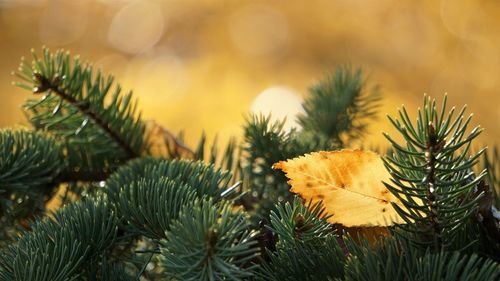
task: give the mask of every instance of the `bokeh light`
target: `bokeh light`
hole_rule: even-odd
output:
[[[232,14],[229,23],[231,37],[237,48],[246,54],[253,56],[270,56],[268,57],[278,56],[284,52],[289,42],[288,26],[285,17],[278,11],[263,5],[249,5],[241,8]]]
[[[459,1],[447,0],[399,1],[395,0],[309,1],[263,1],[259,0],[225,1],[101,0],[0,0],[0,127],[26,123],[20,106],[30,94],[11,85],[11,71],[17,69],[20,56],[28,57],[31,47],[39,50],[44,44],[52,49],[63,48],[80,55],[83,60],[93,62],[106,73],[114,74],[125,92],[132,89],[139,101],[139,108],[146,119],[152,119],[175,132],[184,130],[188,145],[194,145],[204,130],[212,139],[217,133],[222,144],[231,136],[241,137],[241,127],[249,111],[272,111],[274,118],[287,117],[287,126],[294,126],[294,115],[301,110],[300,103],[307,94],[309,87],[335,66],[348,64],[363,66],[371,84],[380,83],[384,99],[379,117],[370,127],[370,132],[363,144],[387,145],[380,131],[395,133],[384,116],[395,112],[402,103],[412,110],[421,104],[424,92],[440,100],[447,91],[450,104],[460,105],[468,103],[470,112],[474,112],[473,125],[482,125],[486,129],[477,144],[496,142],[500,135],[499,117],[500,35],[500,1],[469,0]]]
[[[165,108],[169,104],[174,104],[185,95],[189,85],[189,75],[183,61],[175,55],[165,52],[158,55],[150,54],[135,58],[129,65],[127,69],[128,71],[127,75],[133,82],[133,87],[136,91],[144,93],[142,96],[148,102],[147,107],[157,107],[157,109]]]
[[[71,43],[81,38],[86,29],[88,18],[88,1],[82,0],[67,1],[61,0],[56,0],[54,1],[49,1],[47,6],[40,17],[39,24],[39,32],[40,40],[45,44],[61,46]]]
[[[288,131],[293,127],[297,127],[296,122],[296,115],[304,111],[302,105],[302,100],[297,92],[289,88],[281,86],[275,86],[267,89],[260,93],[253,101],[250,108],[251,112],[256,114],[271,115],[273,121],[281,121],[287,119],[284,126]]]
[[[157,4],[151,1],[142,0],[133,2],[121,8],[112,19],[108,33],[108,42],[115,48],[123,52],[134,54],[144,51],[154,46],[162,36],[164,27],[166,22],[161,11],[161,7]]]

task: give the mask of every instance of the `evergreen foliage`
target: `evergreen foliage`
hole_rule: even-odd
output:
[[[54,218],[46,218],[38,221],[31,227],[31,231],[24,233],[16,243],[7,247],[0,257],[0,280],[77,280],[85,275],[85,271],[111,247],[117,235],[117,218],[103,199],[98,198],[94,200],[86,200],[72,204],[54,214]]]
[[[51,197],[56,187],[54,182],[63,168],[63,158],[61,146],[51,137],[37,132],[29,131],[25,129],[2,129],[0,133],[0,223],[0,245],[8,244],[15,233],[20,230],[19,223],[35,214],[43,213],[45,209],[45,204]]]
[[[348,143],[363,136],[368,125],[367,119],[375,116],[377,111],[378,103],[380,99],[379,89],[377,85],[365,93],[366,83],[361,68],[353,69],[349,66],[337,68],[333,73],[328,74],[322,81],[312,87],[310,91],[310,96],[306,98],[303,104],[305,115],[298,115],[298,121],[303,130],[321,134],[326,139],[331,142],[330,146],[334,148],[344,146]]]
[[[499,150],[470,152],[481,129],[468,130],[470,117],[464,118],[464,109],[446,111],[446,96],[440,108],[427,96],[414,124],[405,108],[399,111],[399,119],[388,117],[404,139],[401,143],[386,135],[392,147],[383,159],[391,176],[388,188],[403,204],[394,206],[407,223],[390,227],[379,233],[385,238],[354,235],[362,231],[330,224],[321,203],[304,202],[291,194],[283,173],[270,168],[274,163],[313,151],[341,149],[361,140],[380,103],[378,87],[369,88],[360,68],[339,67],[312,88],[304,103],[305,114],[298,116],[298,128],[284,130],[284,121],[272,122],[270,116],[252,115],[247,118],[242,142],[230,141],[222,152],[217,149],[217,140],[209,144],[204,134],[191,154],[193,159],[168,159],[151,157],[145,136],[146,129],[130,93],[123,95],[111,76],[107,76],[63,52],[44,49],[40,58],[33,52],[33,64],[23,62],[17,75],[22,81],[16,84],[42,97],[28,100],[24,108],[34,129],[1,129],[0,135],[0,281],[23,280],[358,280],[498,280],[500,275],[499,172]],[[62,203],[55,212],[48,211],[47,202],[53,198]]]
[[[196,198],[196,194],[192,187],[186,184],[181,184],[165,177],[161,177],[158,179],[142,179],[126,184],[119,189],[116,198],[115,204],[117,212],[130,228],[128,231],[153,239],[160,239],[165,238],[165,231],[170,229],[171,222],[177,218],[182,207],[192,202]]]
[[[389,118],[394,125],[401,133],[407,142],[405,146],[399,145],[386,134],[387,139],[393,144],[394,152],[385,158],[386,166],[392,176],[392,184],[387,185],[390,191],[394,193],[404,204],[405,210],[394,204],[397,211],[408,223],[399,226],[413,235],[406,233],[405,237],[409,238],[418,243],[433,244],[438,247],[443,246],[447,247],[451,245],[477,209],[479,201],[484,194],[476,187],[485,175],[485,170],[475,175],[471,168],[477,163],[482,151],[471,155],[469,152],[472,140],[483,130],[477,127],[467,134],[467,126],[471,119],[472,115],[463,120],[464,106],[455,118],[453,118],[454,108],[446,114],[446,95],[441,110],[436,109],[435,101],[425,96],[423,110],[419,110],[416,126],[412,124],[404,107],[399,112],[402,121]],[[459,247],[463,247],[465,241],[460,241]]]
[[[276,246],[276,251],[269,254],[269,262],[262,264],[262,271],[260,277],[263,280],[331,280],[344,276],[344,263],[346,258],[344,251],[337,241],[337,236],[323,214],[324,211],[320,204],[305,206],[297,197],[290,203],[286,203],[281,205],[277,208],[277,212],[271,211],[271,225],[270,229],[277,235],[278,242]]]
[[[97,176],[104,177],[111,172],[120,164],[129,159],[140,156],[145,150],[143,137],[144,131],[144,126],[136,112],[136,104],[133,100],[131,92],[121,96],[122,89],[119,85],[113,86],[114,80],[113,76],[105,76],[99,71],[94,71],[91,64],[81,62],[78,57],[72,59],[69,53],[59,50],[52,54],[48,49],[43,49],[41,58],[32,50],[33,62],[29,64],[23,60],[18,71],[14,74],[21,79],[16,85],[31,91],[37,96],[42,96],[37,99],[28,99],[24,106],[33,127],[38,130],[48,131],[64,145],[67,155],[67,177],[73,180],[85,180]]]
[[[62,150],[57,142],[51,137],[35,132],[23,129],[5,130],[0,130],[0,140],[2,144],[0,148],[1,165],[0,170],[1,174],[0,179],[1,193],[10,192],[28,192],[53,182],[63,166],[62,159]]]
[[[271,211],[270,219],[271,221],[271,229],[279,238],[278,246],[285,248],[295,245],[297,243],[304,243],[320,241],[332,234],[332,226],[326,221],[329,216],[325,216],[324,211],[319,203],[312,206],[310,202],[307,206],[301,203],[299,199],[296,196],[292,203],[288,203],[282,204],[277,207],[277,212]]]
[[[277,202],[290,201],[294,198],[289,191],[285,176],[281,172],[272,170],[271,166],[278,161],[293,158],[306,153],[315,151],[340,149],[352,142],[361,138],[366,131],[368,119],[373,119],[379,104],[380,97],[379,86],[373,86],[370,90],[366,90],[367,82],[360,68],[354,69],[348,65],[337,68],[320,82],[310,88],[310,94],[303,103],[305,113],[297,116],[299,128],[294,128],[287,132],[284,128],[285,120],[272,122],[270,116],[263,116],[253,115],[247,118],[244,128],[244,146],[243,167],[245,179],[252,196],[247,196],[246,206],[251,205],[258,209],[257,216],[266,218]]]
[[[243,166],[244,183],[248,186],[250,193],[244,198],[247,208],[255,208],[259,217],[266,217],[269,211],[273,208],[276,203],[291,199],[292,195],[288,191],[288,187],[285,176],[280,172],[272,169],[272,165],[278,161],[296,156],[302,153],[302,147],[298,145],[295,139],[295,131],[287,132],[283,129],[284,121],[271,122],[270,116],[259,116],[253,115],[247,122],[244,133],[245,140]]]
[[[172,179],[180,183],[185,183],[194,188],[199,196],[208,196],[216,198],[221,198],[229,187],[231,176],[229,172],[220,170],[213,165],[209,165],[199,161],[154,159],[149,157],[133,160],[118,169],[107,181],[106,192],[115,203],[118,199],[117,196],[119,196],[121,187],[132,182],[142,179],[149,179],[158,180],[163,177]]]
[[[256,265],[249,262],[256,257],[258,249],[248,222],[241,211],[233,211],[231,205],[223,202],[215,204],[212,200],[196,200],[193,206],[187,205],[182,209],[179,219],[173,223],[172,227],[166,234],[166,239],[162,241],[160,261],[164,269],[165,276],[172,277],[176,280],[239,280],[246,277],[251,277]]]
[[[322,244],[298,244],[293,247],[279,250],[277,253],[271,254],[269,262],[262,265],[262,274],[258,276],[258,280],[286,281],[299,280],[311,281],[316,280],[341,280],[344,275],[344,271],[345,255],[341,247],[337,242],[335,237],[330,236]]]
[[[443,250],[435,253],[416,248],[404,242],[389,238],[384,240],[373,246],[371,246],[366,240],[360,243],[355,243],[351,240],[346,240],[346,244],[351,254],[348,259],[345,265],[345,280],[412,280],[416,281],[431,280],[495,280],[498,278],[500,269],[498,263],[478,256],[474,254],[469,256],[458,252],[447,252]]]

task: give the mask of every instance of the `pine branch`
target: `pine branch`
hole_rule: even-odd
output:
[[[96,258],[100,259],[105,252],[115,241],[118,224],[118,220],[102,197],[95,200],[88,200],[72,204],[58,211],[53,217],[40,220],[33,225],[31,232],[24,233],[17,243],[13,244],[3,251],[0,256],[0,280],[4,281],[19,280],[42,281],[55,281],[76,280],[82,273],[87,263]]]
[[[429,204],[430,211],[429,214],[429,220],[431,224],[435,234],[437,234],[437,240],[438,244],[442,244],[441,235],[441,227],[438,216],[439,209],[436,200],[438,195],[436,193],[436,168],[437,170],[436,164],[437,160],[436,158],[436,154],[444,144],[442,143],[437,144],[437,137],[436,132],[432,123],[429,123],[427,129],[428,131],[427,146],[425,150],[425,159],[427,162],[427,173],[424,178],[425,184],[427,188],[427,194],[426,198]]]
[[[179,185],[186,184],[193,187],[199,197],[210,197],[219,200],[224,198],[225,192],[230,186],[231,174],[227,171],[223,171],[200,161],[182,160],[173,160],[157,159],[149,157],[143,157],[145,158],[135,159],[122,166],[107,179],[105,191],[113,202],[118,202],[120,191],[122,187],[141,180],[150,180],[157,181],[164,177],[176,181]]]
[[[288,190],[289,188],[285,177],[282,173],[272,169],[272,165],[281,160],[292,158],[309,151],[310,147],[308,143],[299,142],[295,129],[289,132],[284,130],[284,120],[275,122],[271,121],[271,116],[255,115],[251,115],[247,118],[244,130],[244,140],[242,158],[242,167],[244,188],[250,191],[241,199],[248,210],[254,209],[259,212],[256,215],[257,221],[268,216],[269,211],[273,209],[276,202],[290,201],[294,198]]]
[[[301,126],[303,130],[322,135],[331,142],[330,144],[331,148],[340,148],[350,141],[361,138],[365,134],[368,120],[376,116],[376,112],[378,108],[380,99],[380,94],[378,85],[366,91],[366,79],[363,75],[361,68],[353,69],[349,66],[345,66],[336,68],[333,73],[328,74],[325,78],[310,89],[310,94],[304,101],[303,106],[305,114],[298,116],[298,122]]]
[[[329,216],[325,215],[321,204],[302,204],[299,198],[295,197],[293,202],[276,205],[276,211],[271,211],[271,224],[269,228],[277,237],[278,242],[273,251],[267,251],[266,255],[267,259],[262,265],[261,270],[258,274],[260,280],[330,280],[343,277],[343,265],[345,261],[345,256],[342,248],[337,241],[338,237],[334,235],[332,225],[327,222]]]
[[[32,191],[37,188],[52,183],[54,178],[58,176],[63,167],[63,161],[62,150],[59,144],[51,137],[39,132],[31,132],[25,129],[16,129],[12,130],[4,129],[0,131],[0,194],[7,191],[12,192],[25,192]]]
[[[345,280],[368,281],[400,280],[419,281],[424,280],[435,281],[450,280],[448,281],[463,280],[496,280],[500,275],[500,265],[493,260],[484,258],[474,254],[469,255],[458,252],[447,252],[440,249],[436,254],[430,251],[426,251],[407,243],[403,240],[392,237],[383,240],[372,246],[365,240],[356,243],[351,239],[345,240],[351,253],[345,265]]]
[[[48,78],[37,72],[34,72],[34,77],[38,85],[33,88],[33,92],[37,94],[43,93],[47,91],[51,91],[76,108],[81,112],[87,116],[99,127],[109,135],[111,139],[118,144],[121,148],[125,150],[129,158],[134,158],[140,156],[132,148],[132,147],[123,140],[120,135],[111,128],[110,124],[105,122],[98,114],[97,112],[92,111],[88,103],[82,102],[77,100],[60,87],[60,77],[57,73],[53,79],[49,80]]]
[[[330,235],[319,241],[315,241],[320,243],[302,243],[287,247],[282,248],[274,253],[270,253],[269,261],[261,265],[261,269],[257,274],[257,280],[268,281],[293,281],[297,280],[310,281],[318,281],[343,280],[345,263],[346,259],[342,248],[337,241],[337,237]]]
[[[56,180],[63,168],[63,152],[59,143],[53,138],[40,132],[35,132],[24,129],[1,129],[0,134],[0,226],[0,246],[10,243],[16,237],[18,232],[27,228],[26,220],[30,220],[45,212],[45,204],[53,195],[57,188]]]
[[[93,174],[108,174],[115,170],[117,166],[148,151],[147,144],[143,139],[145,127],[140,118],[140,114],[136,114],[136,105],[132,100],[132,93],[121,96],[121,87],[117,85],[113,87],[114,78],[112,76],[104,77],[99,70],[94,72],[91,64],[82,64],[78,58],[71,58],[69,54],[59,50],[52,54],[48,49],[43,49],[41,58],[33,51],[33,62],[31,66],[22,61],[19,71],[14,74],[22,80],[15,84],[36,94],[44,94],[41,99],[30,99],[24,105],[32,124],[38,130],[48,131],[64,145],[67,167],[64,172],[71,175],[60,177],[71,179],[80,176],[84,179]]]
[[[166,234],[167,238],[162,241],[160,263],[163,269],[164,277],[180,280],[243,280],[252,276],[257,265],[248,263],[257,257],[258,250],[257,243],[249,228],[249,224],[241,210],[232,210],[231,205],[223,202],[215,204],[210,200],[198,200],[191,206],[186,206],[181,212],[179,219],[173,223],[170,230]]]
[[[186,205],[192,204],[196,197],[196,192],[195,188],[179,181],[163,177],[152,179],[143,179],[131,182],[122,186],[119,190],[118,194],[113,194],[113,198],[117,197],[119,199],[114,202],[118,216],[127,222],[126,228],[128,232],[145,236],[152,239],[158,240],[166,238],[165,231],[169,230],[171,224],[178,216],[181,209]]]
[[[319,242],[323,239],[332,235],[333,231],[332,225],[327,222],[327,220],[330,216],[325,214],[324,209],[320,203],[313,204],[310,202],[306,205],[301,203],[302,200],[297,197],[295,197],[292,203],[287,202],[276,207],[277,211],[271,211],[270,217],[271,223],[271,230],[278,235],[279,241],[278,246],[281,248],[285,248],[293,246],[298,243],[312,243]]]
[[[436,103],[428,97],[424,97],[424,109],[419,111],[416,126],[412,124],[404,107],[399,111],[400,121],[389,117],[392,123],[404,137],[406,144],[400,145],[386,134],[384,134],[395,150],[383,160],[392,177],[391,183],[385,183],[388,188],[403,204],[406,208],[392,204],[400,216],[408,222],[397,227],[406,232],[408,237],[413,236],[413,242],[425,245],[433,245],[437,248],[443,247],[452,247],[463,243],[454,243],[459,232],[463,231],[471,216],[476,213],[479,201],[484,194],[474,192],[478,184],[485,175],[485,170],[476,176],[472,171],[473,166],[477,163],[482,151],[476,154],[469,155],[470,144],[482,130],[476,126],[467,136],[467,126],[471,119],[471,115],[464,121],[465,106],[453,120],[454,108],[446,116],[446,95],[440,113],[436,108]]]

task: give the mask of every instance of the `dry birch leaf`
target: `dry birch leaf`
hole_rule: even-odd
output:
[[[297,194],[307,201],[311,200],[314,203],[322,200],[327,213],[331,215],[329,222],[349,227],[389,226],[395,223],[405,223],[397,213],[390,203],[401,204],[399,200],[385,187],[382,181],[389,182],[390,176],[379,156],[375,152],[358,150],[342,150],[329,152],[317,152],[274,164],[273,167],[284,171],[289,179],[292,192]]]
[[[195,153],[187,147],[171,133],[171,132],[164,128],[153,120],[149,120],[145,122],[146,127],[145,132],[145,139],[149,147],[149,155],[156,157],[162,157],[170,159],[172,158],[195,159]]]

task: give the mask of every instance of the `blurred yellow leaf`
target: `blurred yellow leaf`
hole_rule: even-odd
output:
[[[160,125],[153,120],[149,120],[145,122],[146,127],[145,132],[145,140],[149,148],[148,154],[155,157],[161,157],[169,159],[174,158],[190,159],[194,159],[196,154],[186,146],[171,133],[171,132]]]
[[[399,200],[385,187],[382,181],[388,181],[390,177],[379,156],[375,152],[358,150],[342,150],[329,152],[317,152],[274,164],[273,167],[284,171],[289,179],[291,191],[299,195],[307,201],[311,200],[314,203],[322,200],[327,213],[331,215],[329,222],[343,225],[347,227],[389,226],[395,223],[405,223],[397,213],[390,203],[401,204]]]

